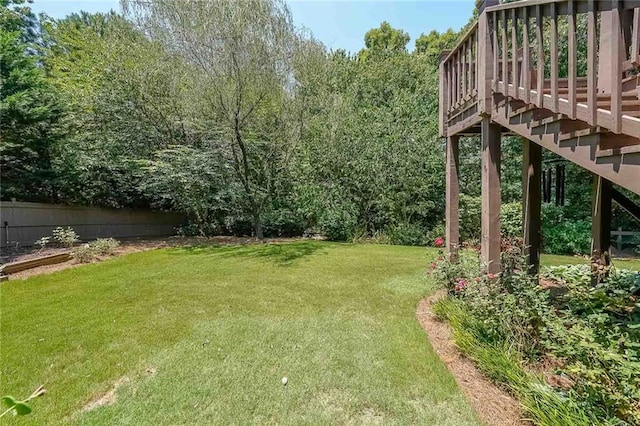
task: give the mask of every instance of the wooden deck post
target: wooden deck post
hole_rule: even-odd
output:
[[[592,207],[592,244],[591,248],[592,252],[597,251],[602,253],[609,250],[611,243],[611,222],[612,194],[613,190],[611,182],[597,175],[594,176]]]
[[[446,251],[449,261],[453,262],[457,261],[457,255],[459,243],[459,177],[458,173],[459,167],[459,136],[455,135],[447,138],[446,171],[446,204],[445,208],[446,220]]]
[[[522,185],[523,193],[523,227],[525,254],[529,268],[529,273],[535,274],[539,271],[541,236],[541,187],[542,165],[542,149],[540,145],[523,138],[523,181]]]
[[[489,117],[484,117],[481,123],[482,155],[482,228],[482,238],[481,245],[482,259],[489,273],[500,273],[501,225],[500,215],[501,199],[500,174],[501,144],[501,126],[493,123]]]

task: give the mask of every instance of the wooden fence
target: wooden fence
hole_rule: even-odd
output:
[[[90,207],[58,205],[11,201],[1,201],[0,206],[0,246],[5,247],[13,245],[30,246],[37,240],[42,237],[51,235],[53,229],[59,226],[73,228],[81,240],[85,241],[103,237],[124,238],[169,236],[175,234],[175,228],[186,220],[184,215],[178,213],[129,209],[113,209]]]
[[[622,250],[625,244],[630,244],[633,240],[634,237],[640,237],[640,232],[625,231],[621,228],[616,229],[611,232],[612,240],[618,250]],[[629,237],[627,241],[624,240],[624,237]]]

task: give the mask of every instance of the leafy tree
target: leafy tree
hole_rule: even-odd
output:
[[[2,85],[0,92],[0,132],[2,136],[0,147],[0,165],[2,185],[0,189],[0,198],[5,199],[14,197],[23,200],[56,200],[57,192],[54,186],[54,175],[51,164],[52,152],[59,137],[58,124],[61,114],[60,106],[52,89],[45,80],[43,70],[38,66],[37,57],[28,53],[28,45],[24,43],[21,31],[0,31],[0,74]]]
[[[369,30],[365,35],[365,44],[366,48],[361,51],[359,55],[364,61],[371,56],[384,56],[407,52],[406,46],[411,37],[404,31],[393,28],[387,21],[381,23],[380,27]]]
[[[185,2],[174,0],[165,0],[152,2],[124,1],[125,8],[149,34],[169,51],[182,56],[187,63],[197,69],[199,76],[194,81],[197,97],[191,100],[201,106],[200,125],[212,125],[217,131],[218,143],[242,187],[245,207],[252,217],[255,235],[263,239],[262,217],[270,202],[282,170],[286,170],[297,132],[293,129],[297,124],[290,116],[288,107],[295,89],[293,58],[299,39],[286,6],[282,1],[261,0],[238,2],[225,0],[208,2]]]
[[[446,31],[440,34],[437,30],[433,30],[427,34],[422,34],[415,40],[415,52],[419,54],[424,54],[431,60],[437,60],[442,51],[455,47],[459,34],[450,28]]]

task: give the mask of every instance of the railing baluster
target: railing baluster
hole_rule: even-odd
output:
[[[576,113],[577,104],[576,99],[576,84],[577,72],[576,63],[577,59],[576,57],[577,53],[576,42],[576,14],[574,0],[569,0],[568,5],[568,85],[569,117],[572,119],[576,119]]]
[[[525,6],[523,9],[523,50],[522,73],[522,85],[525,91],[524,94],[524,101],[529,104],[530,100],[530,94],[531,82],[530,67],[529,24],[528,8]]]
[[[467,58],[468,54],[467,49],[467,42],[465,41],[462,46],[462,53],[463,51],[462,60],[462,68],[463,72],[462,85],[462,91],[463,99],[467,99],[467,80],[468,76],[467,67]]]
[[[457,97],[457,105],[461,105],[462,93],[462,89],[461,91],[462,83],[462,76],[461,57],[461,53],[459,50],[456,55],[457,79],[456,83]]]
[[[511,95],[515,98],[519,98],[518,93],[518,55],[517,26],[517,9],[513,8],[511,13],[512,23],[512,30],[511,34],[512,42],[512,78],[513,86],[511,90],[510,89]]]
[[[640,8],[635,8],[633,18],[632,36],[631,49],[631,62],[638,64],[638,56],[640,53],[639,48],[640,50]]]
[[[453,98],[452,94],[453,88],[453,77],[452,72],[451,61],[447,61],[447,70],[446,68],[447,76],[447,83],[448,81],[447,90],[447,110],[450,114],[452,107],[452,102]]]
[[[543,23],[542,6],[537,4],[536,9],[536,32],[538,45],[537,54],[537,93],[538,97],[537,102],[537,106],[542,108],[544,105],[544,60]]]
[[[613,43],[611,43],[612,52],[611,53],[611,68],[612,80],[611,107],[612,131],[615,133],[621,133],[621,128],[622,102],[621,97],[622,93],[622,52],[620,40],[622,36],[621,25],[621,5],[619,0],[612,0],[612,30]]]
[[[503,92],[506,97],[508,94],[508,56],[507,33],[507,24],[506,11],[502,9],[502,14],[501,18],[502,22],[501,34],[502,38],[502,70]]]
[[[557,17],[557,7],[555,3],[551,3],[550,41],[550,89],[553,108],[553,112],[558,112],[558,72],[559,74],[558,65],[558,51],[557,42],[558,44]]]
[[[498,16],[496,12],[491,14],[493,29],[493,88],[495,92],[498,92],[499,70],[499,55],[498,32]]]
[[[588,122],[592,127],[597,125],[597,52],[596,18],[596,1],[590,1],[588,5],[587,26],[587,88]]]
[[[474,45],[473,43],[474,48],[472,52],[473,68],[473,77],[472,82],[473,80],[474,89],[477,93],[479,85],[478,78],[479,54],[479,48],[478,50],[479,42],[479,33],[480,29],[477,29],[474,36]],[[484,30],[486,31],[486,27]]]

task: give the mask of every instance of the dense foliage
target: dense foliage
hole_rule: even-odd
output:
[[[190,219],[181,232],[201,235],[226,233],[274,236],[321,233],[334,240],[367,239],[398,244],[423,244],[442,232],[444,217],[444,146],[437,133],[439,53],[456,44],[459,31],[431,32],[419,36],[411,53],[408,34],[386,22],[364,34],[365,48],[359,52],[329,51],[305,32],[295,27],[286,4],[280,0],[185,2],[173,0],[123,2],[124,14],[80,12],[58,20],[33,16],[26,2],[5,0],[0,17],[0,70],[3,82],[0,103],[2,142],[0,146],[1,198],[121,207],[152,207],[184,211]],[[560,253],[586,253],[590,176],[578,168],[567,164],[566,205],[559,210],[545,205],[545,250]],[[464,240],[478,241],[480,226],[480,167],[478,140],[463,138],[461,152],[461,233]],[[503,145],[502,178],[506,236],[521,234],[518,205],[521,195],[521,142],[508,137]],[[615,227],[633,225],[617,213]]]
[[[640,424],[640,378],[637,374],[640,364],[640,273],[612,268],[598,271],[595,278],[589,265],[562,266],[543,268],[540,277],[527,274],[516,249],[503,255],[505,270],[500,276],[484,275],[476,257],[464,256],[461,262],[453,264],[442,260],[433,264],[428,272],[440,282],[446,282],[450,297],[439,304],[437,313],[451,322],[462,350],[468,353],[493,378],[506,384],[521,400],[537,424],[545,425]]]

